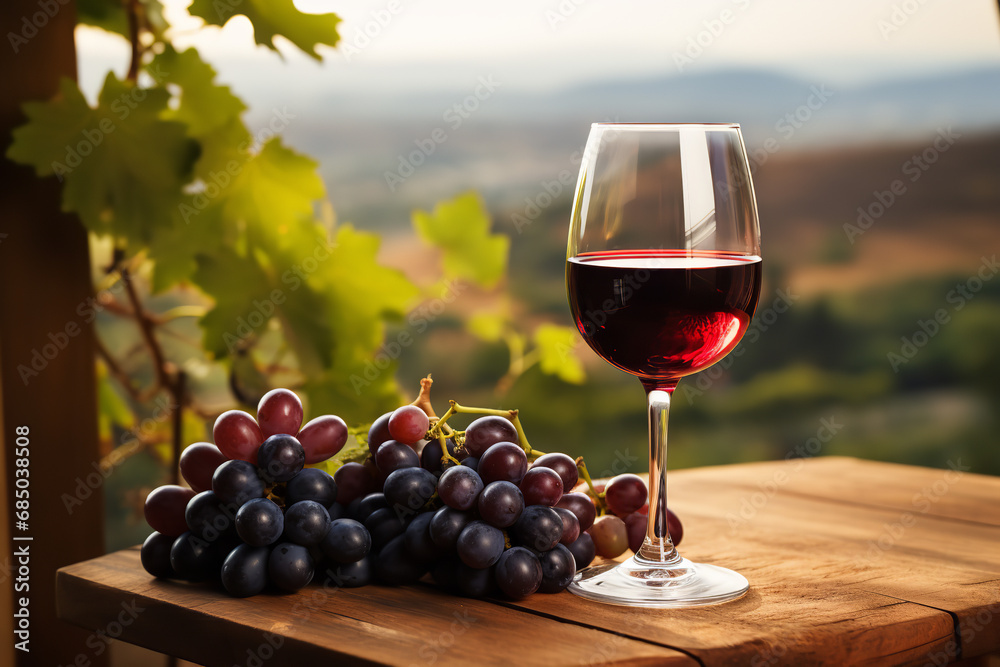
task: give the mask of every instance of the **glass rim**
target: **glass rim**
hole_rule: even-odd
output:
[[[615,128],[637,130],[657,129],[661,128],[676,129],[694,129],[698,128],[717,129],[741,129],[739,123],[735,122],[618,122],[595,122],[591,124],[591,128]]]

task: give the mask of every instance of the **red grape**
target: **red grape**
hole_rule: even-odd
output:
[[[498,443],[505,442],[518,442],[518,434],[512,422],[504,417],[496,416],[484,416],[473,421],[467,428],[465,432],[465,448],[472,456],[480,456],[485,453],[487,449]]]
[[[579,522],[581,531],[585,531],[592,526],[596,518],[596,508],[592,500],[587,494],[578,492],[564,494],[555,507],[568,509],[575,514]]]
[[[277,434],[297,435],[303,419],[303,408],[301,402],[295,393],[287,389],[279,388],[267,392],[258,403],[257,414],[257,421],[264,438]]]
[[[516,485],[520,483],[527,470],[527,458],[523,449],[517,445],[510,442],[502,442],[492,446],[481,456],[477,470],[484,483],[488,484],[494,481],[510,481]]]
[[[406,444],[413,444],[423,439],[429,428],[429,420],[426,413],[419,407],[412,405],[408,405],[399,408],[392,413],[388,421],[388,430],[392,438],[398,442]]]
[[[556,506],[555,510],[560,516],[563,522],[563,533],[560,541],[562,544],[569,545],[576,541],[581,534],[579,521],[574,513],[567,509]]]
[[[389,412],[377,418],[372,424],[369,429],[367,442],[370,453],[374,456],[377,452],[379,447],[388,440],[392,439],[388,429],[388,422],[393,413]]]
[[[248,461],[256,464],[257,456],[257,451],[264,439],[262,432],[253,417],[244,411],[230,410],[220,415],[214,424],[213,433],[215,444],[228,459],[238,459]]]
[[[676,546],[680,544],[684,534],[683,527],[677,515],[668,508],[667,510],[668,522],[668,532],[674,545]]]
[[[565,454],[559,453],[550,453],[542,456],[534,461],[532,468],[548,468],[554,470],[560,477],[563,483],[563,487],[564,491],[569,491],[577,484],[579,477],[579,472],[576,463],[572,458]]]
[[[348,436],[347,426],[341,418],[333,415],[324,415],[316,418],[308,422],[298,433],[298,439],[304,448],[306,464],[316,463],[327,460],[341,450],[346,443]]]
[[[636,553],[642,545],[646,535],[648,517],[638,513],[633,513],[625,516],[624,520],[627,530],[629,549]]]
[[[646,503],[648,492],[645,484],[641,478],[633,474],[622,474],[611,479],[605,490],[605,499],[609,510],[620,517],[630,514],[640,509]]]
[[[629,543],[626,525],[619,517],[611,515],[605,515],[598,518],[587,532],[591,535],[595,545],[597,555],[607,558],[616,558],[625,552],[629,548]]]
[[[156,532],[172,537],[176,537],[188,530],[185,518],[185,510],[188,503],[197,493],[191,489],[173,485],[165,485],[155,489],[147,496],[144,506],[144,515],[147,522]]]
[[[184,478],[196,492],[210,490],[212,485],[212,477],[217,467],[228,460],[216,446],[205,442],[190,444],[182,453],[179,460],[180,471]]]
[[[630,547],[633,551],[637,550],[633,546],[633,529],[638,535],[638,528],[633,528],[630,520],[637,524],[641,524],[639,520],[631,517],[640,517],[642,529],[641,536],[637,538],[640,546],[645,535],[648,513],[648,504],[636,512],[625,517],[626,524],[629,529],[629,535]],[[673,511],[667,508],[667,522],[668,532],[675,547],[678,546],[683,536],[683,527],[678,517]]]
[[[544,467],[528,469],[521,481],[519,487],[524,497],[525,505],[535,505],[554,506],[559,501],[563,494],[563,483],[557,471]]]
[[[376,481],[365,466],[356,462],[347,462],[335,471],[334,477],[337,487],[337,502],[346,507],[356,498],[369,494],[376,490]]]

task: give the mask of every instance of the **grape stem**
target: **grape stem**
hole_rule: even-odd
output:
[[[472,414],[488,416],[496,416],[507,418],[513,425],[518,435],[518,443],[524,451],[529,461],[533,461],[545,453],[534,449],[533,449],[528,441],[519,418],[519,411],[515,409],[508,410],[463,406],[453,400],[449,400],[450,407],[431,430],[440,429],[450,417],[456,414]]]
[[[605,494],[597,491],[594,485],[588,469],[582,456],[576,459],[576,464],[580,474],[589,487],[589,494],[594,498],[600,515],[607,514],[607,506],[605,498]]]

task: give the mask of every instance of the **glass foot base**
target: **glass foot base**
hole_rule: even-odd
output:
[[[647,561],[638,561],[634,556],[623,562],[591,567],[577,574],[567,590],[581,597],[605,603],[634,607],[675,608],[718,604],[742,597],[750,589],[747,579],[738,573],[718,566],[692,563],[686,559],[679,558],[666,567]]]

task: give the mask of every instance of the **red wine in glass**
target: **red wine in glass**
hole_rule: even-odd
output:
[[[572,313],[580,332],[591,347],[608,362],[641,378],[653,380],[676,379],[699,371],[715,363],[731,351],[742,338],[757,305],[761,281],[761,258],[756,256],[712,251],[659,250],[616,250],[581,254],[570,259],[567,268],[567,289]]]

